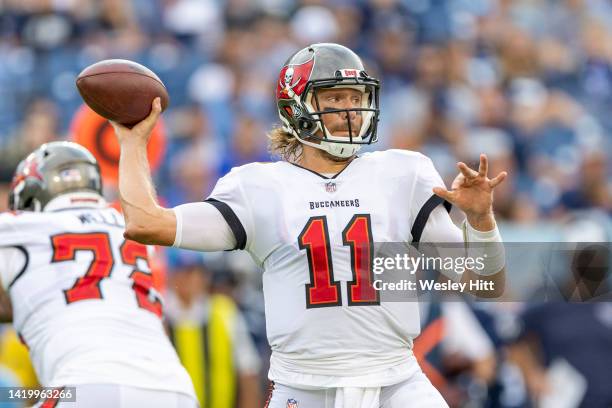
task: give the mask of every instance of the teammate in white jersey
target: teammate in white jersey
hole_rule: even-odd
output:
[[[122,215],[107,205],[101,194],[101,177],[96,160],[85,148],[70,142],[53,142],[42,146],[27,157],[18,167],[11,188],[9,205],[13,212],[0,215],[0,292],[6,292],[11,301],[14,327],[27,347],[41,385],[48,387],[76,387],[72,402],[58,402],[41,406],[99,407],[163,407],[192,408],[197,406],[191,381],[163,329],[161,298],[152,286],[152,277],[147,260],[147,246],[124,239],[125,224]]]
[[[482,156],[478,172],[461,163],[452,191],[447,191],[431,160],[419,153],[395,150],[356,155],[363,144],[375,143],[377,137],[379,81],[367,75],[357,54],[338,44],[314,44],[294,54],[281,70],[276,92],[278,109],[283,126],[271,132],[272,148],[285,159],[274,163],[254,163],[236,168],[219,180],[210,197],[203,202],[186,204],[168,210],[157,205],[145,155],[149,134],[160,112],[159,100],[154,101],[151,115],[131,130],[114,123],[121,149],[119,194],[127,221],[127,236],[138,241],[206,251],[244,249],[264,270],[263,280],[268,337],[272,350],[269,377],[275,384],[268,406],[275,408],[290,406],[352,408],[439,407],[447,404],[423,374],[412,353],[412,339],[420,333],[418,307],[414,302],[381,302],[380,294],[373,288],[372,254],[373,242],[454,242],[475,241],[497,244],[501,241],[492,212],[492,189],[504,179],[505,172],[489,180],[486,157]],[[492,281],[503,281],[503,252],[494,245],[484,270]],[[454,203],[468,215],[463,232],[453,224],[446,210]]]

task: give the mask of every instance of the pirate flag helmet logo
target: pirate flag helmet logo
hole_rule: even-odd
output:
[[[314,57],[300,65],[287,65],[281,70],[279,82],[277,88],[277,99],[291,99],[302,94],[310,77],[314,63]]]

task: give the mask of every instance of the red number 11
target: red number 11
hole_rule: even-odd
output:
[[[338,306],[342,305],[340,290],[340,282],[334,279],[332,258],[326,216],[316,216],[310,218],[298,238],[299,249],[306,249],[310,276],[310,283],[306,285],[306,308]],[[372,267],[373,247],[370,214],[355,214],[343,231],[343,244],[350,247],[353,280],[347,283],[348,297],[348,305],[352,306],[361,305],[380,305],[379,293],[373,288],[373,271]]]

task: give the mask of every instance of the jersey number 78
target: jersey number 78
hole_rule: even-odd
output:
[[[95,233],[68,233],[52,236],[53,255],[52,262],[74,261],[78,251],[88,251],[93,253],[93,258],[86,273],[75,281],[74,285],[69,289],[63,291],[67,304],[83,300],[103,298],[100,287],[100,282],[104,279],[110,277],[115,262],[113,255],[109,234],[102,232]],[[152,277],[151,273],[139,270],[137,264],[139,258],[148,265],[147,247],[134,241],[125,240],[121,246],[120,251],[123,264],[134,267],[129,277],[133,282],[132,288],[135,293],[136,299],[139,306],[161,317],[162,313],[162,306],[159,299],[151,300],[148,295],[152,289]]]

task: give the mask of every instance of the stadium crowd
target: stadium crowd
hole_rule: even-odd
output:
[[[367,149],[403,148],[425,152],[449,185],[456,173],[456,161],[477,162],[481,151],[489,155],[492,175],[507,169],[510,179],[496,190],[495,209],[505,241],[579,240],[566,235],[577,229],[586,235],[585,241],[612,241],[612,220],[612,4],[605,0],[403,0],[0,0],[0,211],[6,209],[8,185],[17,162],[43,142],[72,138],[74,114],[83,103],[73,82],[80,71],[93,62],[111,57],[135,60],[154,70],[167,86],[172,103],[164,115],[166,142],[163,160],[155,175],[159,194],[168,207],[207,196],[217,179],[231,168],[252,161],[270,161],[265,133],[279,121],[273,96],[279,71],[288,55],[309,43],[333,41],[350,47],[365,59],[370,75],[382,79],[380,141]],[[445,314],[466,324],[449,326],[447,344],[436,358],[450,406],[530,407],[528,395],[541,395],[546,388],[537,368],[524,369],[525,351],[520,342],[508,347],[519,335],[521,303],[489,303],[457,311],[458,306],[428,309],[423,315]],[[259,371],[263,391],[268,354],[259,274],[240,253],[197,256],[214,293],[225,293],[237,301],[262,363],[254,356],[239,369]],[[612,308],[584,311],[587,317],[573,316],[575,325],[587,322],[594,333],[612,333]],[[163,253],[169,276],[186,265],[183,255],[172,249]],[[539,328],[544,339],[561,327],[542,328],[544,313],[529,313],[523,327]],[[599,343],[584,358],[596,362],[607,352]],[[608,325],[599,327],[593,315],[604,313]],[[590,379],[603,374],[594,368],[580,373]],[[546,350],[551,353],[574,356],[575,350]],[[117,194],[111,183],[106,192],[111,199]],[[544,367],[555,357],[546,354]]]

